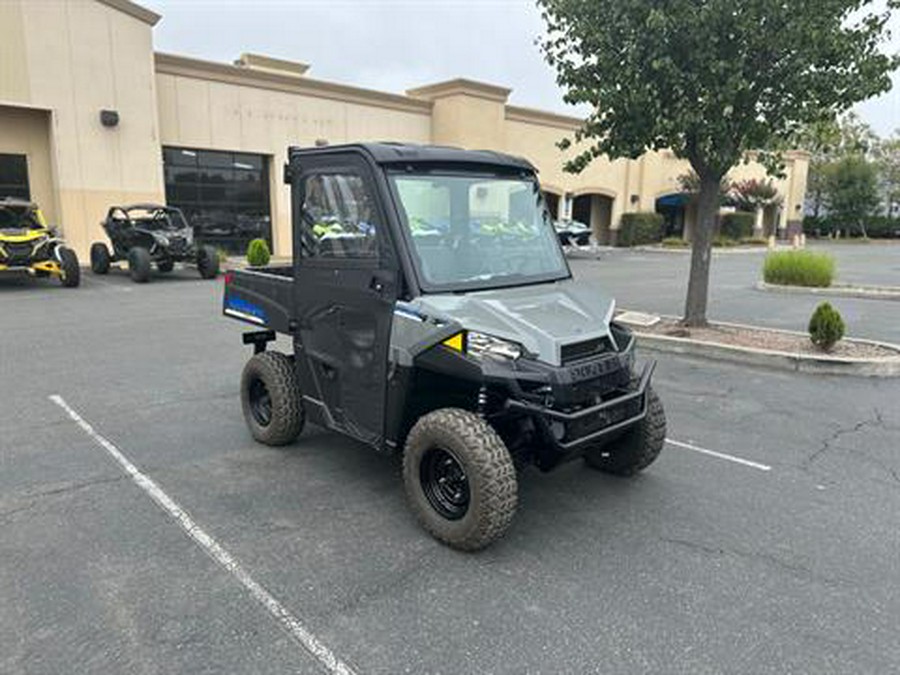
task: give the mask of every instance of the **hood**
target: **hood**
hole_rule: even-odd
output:
[[[557,282],[512,288],[472,292],[464,294],[429,294],[416,299],[412,304],[424,314],[456,322],[466,329],[485,333],[519,343],[542,361],[556,365],[560,363],[561,346],[608,335],[615,302],[590,285],[567,279]]]
[[[44,237],[48,235],[48,231],[44,229],[12,228],[0,229],[0,242],[15,243],[21,243],[33,241]]]

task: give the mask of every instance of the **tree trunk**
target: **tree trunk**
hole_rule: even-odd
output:
[[[696,225],[692,238],[692,253],[688,289],[683,324],[689,327],[700,327],[707,324],[706,312],[707,308],[712,238],[719,206],[719,191],[721,177],[713,175],[700,175],[700,191],[698,200]]]

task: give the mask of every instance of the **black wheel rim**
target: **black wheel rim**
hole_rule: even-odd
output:
[[[262,426],[267,426],[271,423],[272,415],[272,402],[268,389],[263,381],[258,378],[254,378],[251,382],[249,388],[249,400],[251,412],[255,421]]]
[[[470,491],[467,476],[462,465],[452,453],[442,448],[435,447],[426,451],[420,464],[420,480],[423,491],[430,504],[440,515],[449,520],[458,520],[467,514],[470,500]]]

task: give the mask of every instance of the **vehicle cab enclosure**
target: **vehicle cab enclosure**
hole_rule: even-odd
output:
[[[482,436],[499,437],[506,457],[518,467],[531,463],[547,471],[568,458],[594,453],[596,467],[632,473],[651,463],[662,444],[655,437],[648,452],[641,430],[641,452],[623,465],[604,449],[642,424],[650,408],[652,363],[634,370],[634,337],[613,321],[614,303],[596,288],[573,280],[542,198],[534,167],[525,160],[492,152],[391,144],[367,144],[290,150],[284,177],[292,192],[293,264],[228,272],[225,277],[224,314],[260,327],[243,338],[261,353],[278,332],[293,340],[290,387],[297,386],[302,417],[386,451],[409,449],[423,435],[416,430],[437,411],[452,411],[461,437],[484,424]],[[288,442],[299,428],[298,424],[280,436],[262,428],[273,410],[271,392],[252,394],[252,382],[243,391],[245,416],[255,436],[265,442]],[[452,522],[456,503],[475,499],[465,476],[442,475],[438,465],[431,505]],[[461,548],[477,548],[491,538],[466,532],[467,539],[455,539],[422,520],[433,535]],[[455,486],[447,495],[438,494],[448,483]],[[423,486],[429,470],[421,467]]]

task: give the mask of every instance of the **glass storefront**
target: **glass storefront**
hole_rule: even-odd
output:
[[[265,155],[184,148],[164,147],[163,152],[167,204],[182,209],[198,239],[234,254],[245,254],[249,240],[263,237],[272,248],[268,161]]]

